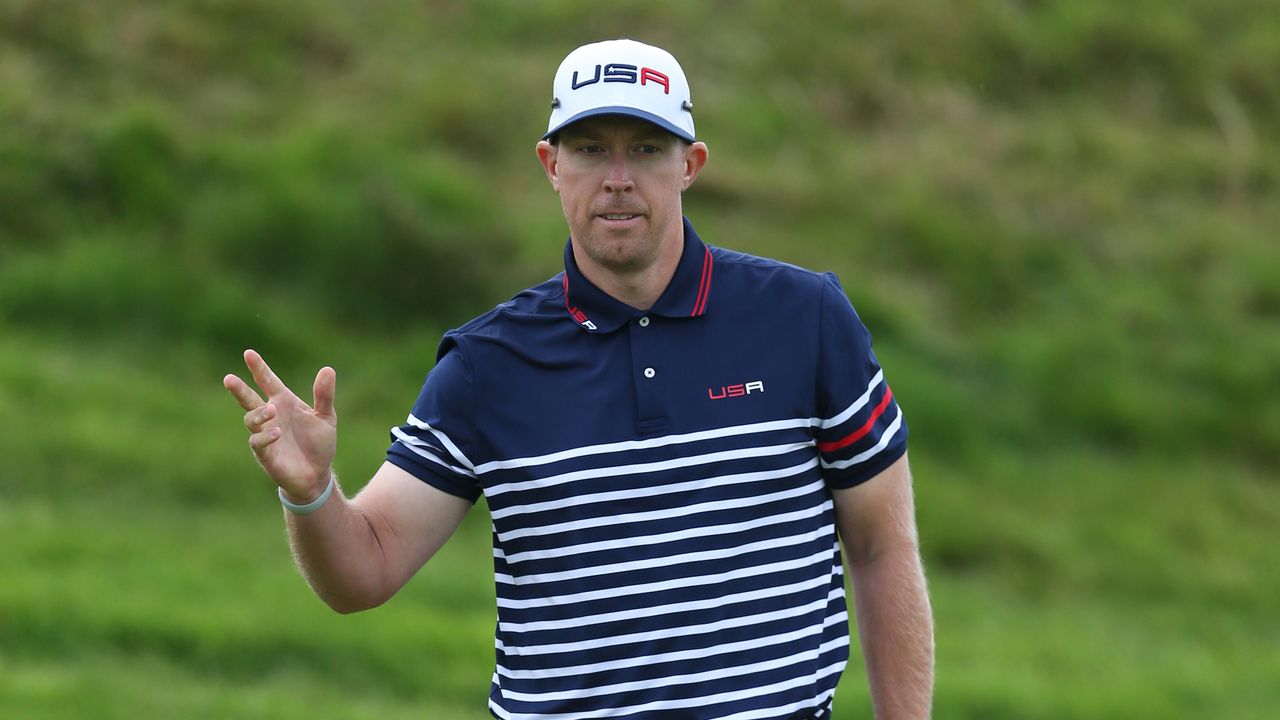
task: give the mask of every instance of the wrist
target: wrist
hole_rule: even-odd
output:
[[[277,487],[277,494],[282,505],[293,514],[302,515],[310,514],[321,508],[329,499],[333,492],[336,485],[336,478],[331,469],[324,476],[324,483],[320,492],[300,502],[281,487]]]

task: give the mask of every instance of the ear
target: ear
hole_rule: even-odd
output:
[[[545,140],[537,142],[536,153],[553,188],[557,192],[559,191],[558,182],[557,163],[558,147]]]
[[[684,173],[682,185],[682,191],[688,189],[694,182],[709,158],[709,151],[707,145],[702,142],[694,142],[686,146],[684,156]]]

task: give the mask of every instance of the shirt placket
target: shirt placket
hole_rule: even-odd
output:
[[[661,318],[643,314],[632,318],[628,323],[627,330],[629,334],[631,353],[631,371],[637,410],[636,422],[638,433],[642,436],[651,436],[663,433],[667,430],[669,422],[666,411],[665,393],[667,368],[662,366],[661,339]]]

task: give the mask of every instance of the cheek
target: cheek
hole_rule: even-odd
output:
[[[561,182],[558,192],[563,211],[567,217],[572,217],[585,214],[589,203],[580,186]]]
[[[579,175],[567,180],[562,177],[560,194],[566,201],[576,205],[588,204],[597,193],[602,184],[599,179],[588,175]]]

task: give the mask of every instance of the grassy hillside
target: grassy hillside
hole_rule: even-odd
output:
[[[439,333],[557,271],[565,224],[531,150],[546,121],[552,71],[580,42],[624,35],[665,45],[680,58],[693,83],[698,129],[712,156],[685,207],[708,241],[840,273],[910,419],[923,544],[939,623],[938,718],[1267,717],[1280,703],[1280,577],[1271,548],[1280,513],[1280,242],[1280,9],[1262,0],[1106,3],[972,2],[653,3],[379,2],[205,0],[157,4],[0,1],[0,578],[0,717],[484,717],[493,621],[487,519],[481,506],[443,557],[386,607],[354,618],[330,615],[291,569],[272,492],[246,452],[239,412],[218,382],[253,345],[299,388],[322,363],[337,367],[343,433],[337,465],[353,491],[381,460],[388,427],[402,419],[430,364]],[[842,685],[837,717],[869,717],[864,680],[855,664]]]

